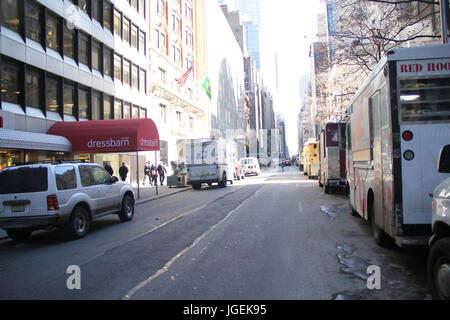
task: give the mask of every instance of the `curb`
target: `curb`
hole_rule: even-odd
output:
[[[159,199],[165,197],[183,192],[192,189],[191,187],[187,187],[180,190],[176,191],[161,195],[156,195],[150,198],[144,199],[140,199],[136,201],[135,200],[135,205],[141,204],[147,202]]]

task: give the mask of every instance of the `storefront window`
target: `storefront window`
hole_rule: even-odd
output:
[[[78,91],[78,114],[79,118],[88,119],[89,99],[89,91],[85,89],[81,89],[81,87]]]
[[[58,112],[60,101],[59,95],[58,93],[59,81],[58,79],[53,77],[47,76],[46,87],[46,103],[47,111],[49,111]]]
[[[16,150],[2,149],[0,151],[0,170],[13,165],[17,163],[23,162],[23,151]]]
[[[40,86],[41,76],[40,72],[32,70],[28,70],[27,69],[25,83],[26,81],[26,105],[29,106],[39,108],[41,104],[40,102],[41,98],[41,93]]]
[[[16,63],[3,60],[2,62],[1,75],[1,100],[4,101],[17,104],[20,104],[22,92],[21,91],[19,79],[20,75],[20,66]]]
[[[65,83],[64,86],[64,114],[68,115],[75,116],[75,92],[75,87],[73,84]]]

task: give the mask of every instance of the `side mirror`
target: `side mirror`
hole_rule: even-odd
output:
[[[438,171],[442,173],[450,173],[450,145],[446,145],[441,149],[438,160]]]
[[[113,184],[119,181],[119,180],[116,176],[112,176],[111,181]]]

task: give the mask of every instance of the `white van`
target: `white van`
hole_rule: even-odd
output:
[[[245,157],[247,158],[242,158],[240,159],[240,163],[244,168],[244,170],[245,176],[253,174],[257,176],[257,175],[261,174],[261,172],[258,160],[256,157]]]

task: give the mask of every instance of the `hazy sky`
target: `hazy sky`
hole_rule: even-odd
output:
[[[279,92],[275,94],[275,106],[285,117],[286,122],[287,142],[291,156],[298,152],[297,133],[297,118],[300,106],[299,90],[301,74],[309,68],[309,44],[314,40],[317,33],[317,15],[320,11],[319,0],[261,0],[262,7],[261,58],[261,71],[265,84],[275,93],[276,89],[275,68],[275,52],[277,52],[278,60],[278,76]]]

